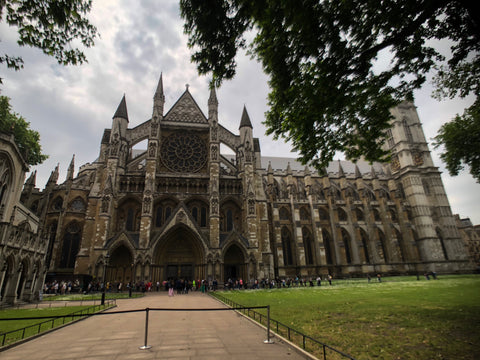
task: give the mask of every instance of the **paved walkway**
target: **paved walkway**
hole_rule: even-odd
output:
[[[95,316],[50,333],[7,350],[0,353],[1,360],[23,360],[28,359],[47,360],[80,359],[84,360],[99,359],[129,360],[134,359],[230,359],[234,360],[275,359],[308,359],[307,355],[299,353],[294,347],[274,337],[274,344],[263,344],[266,337],[266,331],[233,311],[202,312],[149,311],[149,328],[147,344],[153,346],[147,350],[139,350],[145,340],[145,311],[142,312]],[[171,298],[164,292],[150,294],[138,299],[117,300],[117,307],[110,311],[115,311],[150,308],[218,308],[224,306],[210,296],[199,293],[191,293],[187,295],[177,295]]]

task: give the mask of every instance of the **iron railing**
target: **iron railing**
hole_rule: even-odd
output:
[[[43,332],[65,324],[66,322],[70,322],[83,317],[90,316],[100,309],[105,309],[115,305],[115,300],[107,300],[104,306],[95,304],[87,308],[63,315],[36,317],[3,318],[0,321],[16,321],[36,319],[44,319],[46,320],[35,324],[6,332],[0,333],[0,346],[2,347],[10,344],[41,333]]]

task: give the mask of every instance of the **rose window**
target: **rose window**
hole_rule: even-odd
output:
[[[185,133],[181,134],[176,134],[163,138],[161,149],[161,159],[163,164],[171,171],[184,173],[189,172],[198,172],[205,164],[207,160],[207,148],[204,142],[199,136],[192,134]]]

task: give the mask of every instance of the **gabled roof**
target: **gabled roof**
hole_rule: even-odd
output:
[[[191,124],[193,123],[198,124],[204,124],[208,125],[208,121],[207,119],[188,90],[187,89],[168,112],[163,119],[163,123],[164,122],[186,123]]]

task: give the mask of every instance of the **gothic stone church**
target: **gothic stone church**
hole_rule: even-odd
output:
[[[52,174],[43,192],[34,188],[34,176],[27,180],[23,196],[24,201],[39,212],[49,247],[46,261],[49,271],[47,277],[97,279],[117,282],[162,281],[171,278],[200,279],[217,279],[220,283],[229,278],[246,280],[302,276],[307,278],[330,273],[335,277],[362,276],[368,273],[412,274],[430,271],[453,273],[471,271],[465,247],[459,235],[439,173],[432,161],[416,110],[412,103],[406,102],[391,110],[394,117],[387,144],[394,154],[391,164],[384,165],[339,161],[331,163],[322,176],[292,159],[262,157],[259,140],[253,136],[253,128],[246,109],[239,116],[239,134],[234,134],[219,123],[217,94],[212,89],[208,102],[208,117],[204,114],[187,88],[171,109],[165,112],[163,86],[161,77],[154,96],[152,119],[130,129],[125,96],[114,114],[111,128],[104,131],[97,160],[82,166],[75,177],[73,158],[65,182],[58,185],[58,167]],[[132,150],[135,145],[145,140],[149,142],[145,151]],[[221,144],[231,149],[235,155],[225,155],[220,152]]]

